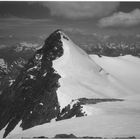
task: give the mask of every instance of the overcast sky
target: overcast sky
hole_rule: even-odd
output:
[[[33,35],[37,34],[41,35],[43,34],[50,33],[57,28],[61,28],[71,33],[75,34],[86,35],[90,35],[96,33],[108,35],[109,34],[123,34],[127,35],[132,34],[140,34],[140,2],[44,2],[46,1],[38,2],[23,2],[0,2],[0,35],[5,35],[13,33],[19,36],[24,34],[25,36],[33,34]]]
[[[130,25],[130,26],[134,25],[139,24],[140,20],[140,2],[0,2],[0,16],[1,18],[6,17],[4,18],[11,17],[27,18],[34,19],[55,19],[72,20],[83,20],[81,21],[87,20],[91,20],[91,22],[95,21],[99,21],[101,26],[111,26],[126,25],[126,21],[127,23],[128,21],[127,26]],[[115,25],[116,20],[118,20],[116,24]],[[105,21],[107,20],[108,22]]]

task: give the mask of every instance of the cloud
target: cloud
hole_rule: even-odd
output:
[[[119,2],[43,2],[42,4],[50,9],[51,15],[57,17],[61,18],[74,19],[78,19],[93,18],[97,18],[109,15],[110,14],[114,11],[116,10],[119,5]]]
[[[100,18],[98,25],[101,27],[115,27],[119,26],[118,27],[122,26],[123,27],[127,27],[134,26],[140,24],[140,9],[136,9],[128,13],[120,12],[115,13],[111,16],[102,18],[101,20]]]
[[[43,6],[38,2],[32,2],[20,1],[22,2],[14,1],[0,1],[0,18],[17,18],[15,17],[21,18],[38,19],[44,19],[49,18],[50,14],[50,12],[48,8]]]

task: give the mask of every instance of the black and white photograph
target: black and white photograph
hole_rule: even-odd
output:
[[[140,139],[140,1],[82,1],[0,1],[0,139]]]

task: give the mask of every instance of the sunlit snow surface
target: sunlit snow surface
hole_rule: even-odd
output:
[[[90,55],[93,60],[102,67],[108,72],[111,74],[117,79],[126,85],[126,87],[134,93],[140,94],[140,76],[140,58],[139,58],[129,55],[117,57],[109,57],[103,56],[100,58],[96,55]]]
[[[34,127],[28,130],[23,131],[22,133],[16,132],[12,135],[9,135],[8,139],[9,138],[29,138],[43,136],[49,137],[53,137],[57,134],[69,134],[73,133],[77,136],[83,136],[104,137],[111,138],[116,137],[120,137],[135,136],[136,138],[140,138],[140,85],[139,87],[140,79],[140,59],[129,55],[125,56],[115,57],[104,57],[106,56],[99,57],[95,55],[91,55],[91,58],[107,72],[111,74],[112,77],[117,78],[117,81],[119,81],[124,84],[126,90],[130,91],[129,94],[125,94],[125,96],[123,96],[124,101],[120,102],[105,102],[97,104],[91,105],[88,109],[89,116],[82,117],[78,118],[72,118],[72,119],[55,122],[53,122],[46,124]]]
[[[61,108],[65,107],[67,104],[71,102],[71,100],[85,97],[88,98],[105,98],[112,97],[112,98],[116,97],[120,97],[120,95],[128,94],[119,86],[118,87],[118,82],[113,82],[113,85],[111,80],[115,80],[97,64],[90,58],[88,54],[83,51],[80,47],[76,45],[63,33],[62,33],[61,37],[62,45],[64,52],[63,56],[53,61],[53,66],[56,71],[61,75],[61,77],[59,81],[60,85],[59,89],[57,90],[57,94],[60,105]],[[66,36],[69,40],[63,38],[63,36]]]

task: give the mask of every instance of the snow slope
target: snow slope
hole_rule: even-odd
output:
[[[127,94],[115,83],[112,84],[111,77],[108,73],[107,73],[97,64],[81,49],[70,40],[65,34],[61,32],[61,40],[63,44],[63,48],[64,52],[63,56],[53,62],[53,66],[56,71],[61,75],[61,77],[59,81],[60,83],[60,87],[57,92],[59,102],[62,108],[63,107],[67,105],[67,104],[71,102],[71,100],[84,97],[89,98],[105,98],[112,97],[110,98],[120,97],[120,95],[122,95]],[[66,37],[64,39],[63,35],[64,36]]]
[[[124,86],[125,86],[131,91],[131,95],[135,94],[139,95],[140,89],[139,83],[140,79],[140,59],[136,57],[129,55],[117,57],[107,57],[105,56],[99,57],[96,55],[90,55],[90,56],[96,63],[102,67],[114,77],[124,84]]]

